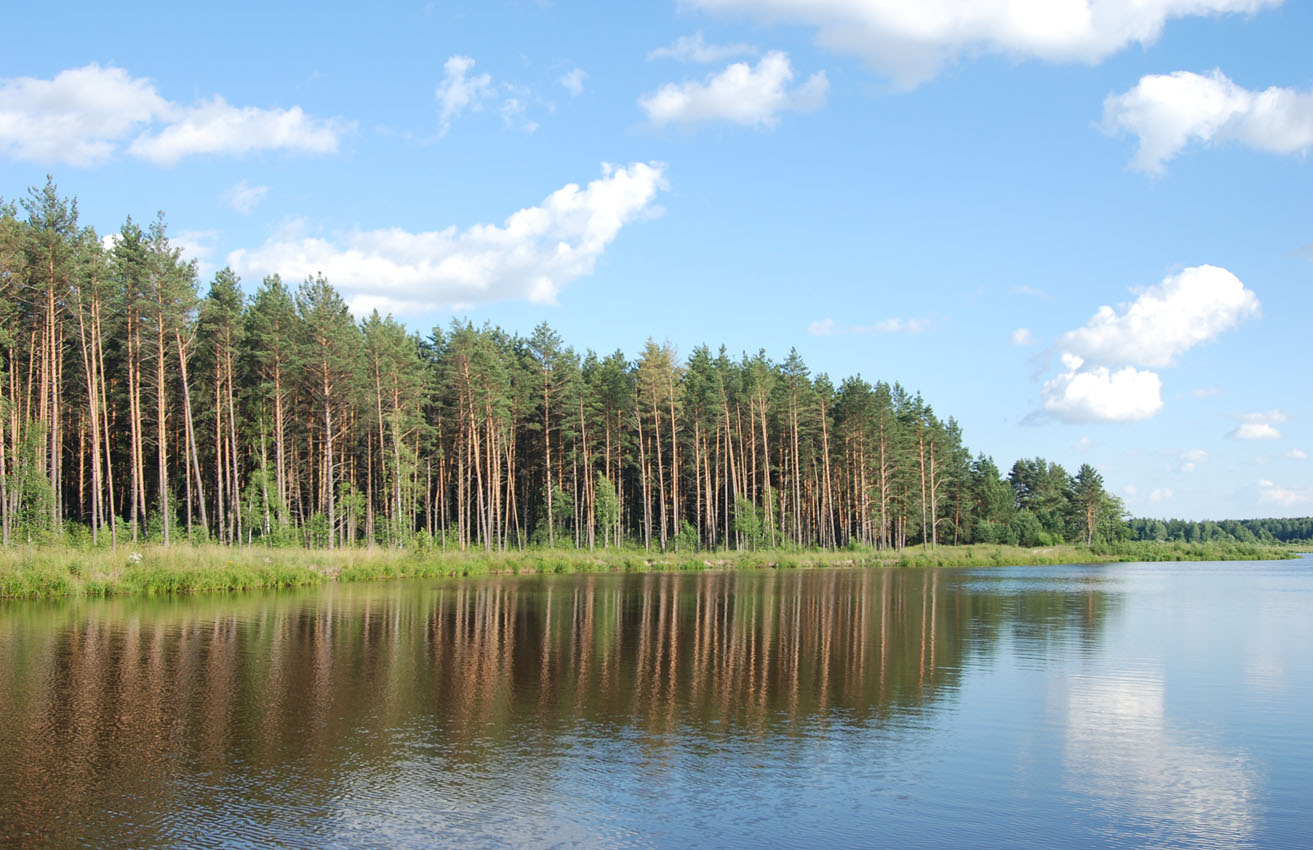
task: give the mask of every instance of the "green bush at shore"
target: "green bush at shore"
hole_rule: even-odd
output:
[[[612,549],[590,552],[571,550],[532,550],[488,553],[476,551],[442,553],[387,549],[305,550],[182,545],[90,550],[56,547],[22,547],[0,550],[0,598],[34,599],[76,597],[182,595],[310,586],[326,582],[350,582],[410,578],[522,574],[670,571],[733,569],[848,567],[974,567],[1154,561],[1257,560],[1295,557],[1284,548],[1250,544],[1199,544],[1142,542],[1029,548],[990,544],[895,550],[773,550],[742,552],[655,553],[629,549]]]

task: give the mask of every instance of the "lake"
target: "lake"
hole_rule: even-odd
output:
[[[1313,560],[937,570],[851,569],[516,577],[330,586],[305,592],[168,600],[0,604],[0,845],[7,847],[867,847],[1309,847],[1313,829]]]

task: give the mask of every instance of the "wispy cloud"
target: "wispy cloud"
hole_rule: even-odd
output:
[[[236,211],[244,215],[250,215],[268,193],[270,186],[251,186],[243,179],[228,189],[220,197],[221,201]]]
[[[486,100],[494,96],[495,92],[490,75],[486,73],[470,75],[476,60],[466,55],[455,55],[448,58],[444,64],[444,77],[434,92],[439,104],[440,136],[446,135],[454,122],[467,110],[479,111]]]
[[[571,97],[578,97],[584,91],[584,84],[588,77],[588,73],[581,68],[576,67],[559,77],[557,81],[559,85],[566,89]]]
[[[864,325],[840,325],[832,318],[827,318],[811,322],[808,326],[807,333],[814,336],[827,336],[849,334],[857,335],[872,334],[917,334],[926,332],[931,326],[931,319],[913,319],[891,318]]]
[[[709,64],[741,56],[755,56],[761,53],[759,49],[751,45],[741,43],[725,44],[710,44],[705,41],[700,29],[693,34],[680,37],[670,45],[652,50],[647,57],[649,61],[659,59],[670,59],[685,63]]]

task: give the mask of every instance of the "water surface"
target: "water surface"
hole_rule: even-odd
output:
[[[11,604],[0,607],[0,845],[8,847],[392,847],[540,845],[595,847],[1011,846],[1016,847],[1307,847],[1313,831],[1313,562],[1293,562],[942,570],[838,570],[530,577],[331,586],[309,592],[197,599]]]

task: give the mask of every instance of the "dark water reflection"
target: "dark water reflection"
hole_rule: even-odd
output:
[[[949,571],[831,571],[550,577],[330,587],[314,593],[184,601],[10,606],[0,610],[0,842],[6,846],[654,846],[943,846],[947,844],[1233,846],[1296,835],[1313,821],[1285,802],[1285,785],[1309,779],[1308,743],[1291,753],[1288,741],[1309,728],[1292,703],[1309,695],[1308,655],[1289,651],[1256,661],[1279,685],[1230,680],[1234,644],[1207,658],[1219,628],[1205,607],[1177,604],[1176,590],[1187,586],[1235,609],[1237,588],[1266,595],[1262,654],[1290,640],[1313,585],[1295,568],[1247,565],[1248,577],[1230,568],[1194,568],[1193,578],[1149,567]],[[1256,707],[1276,711],[1251,740],[1236,743],[1231,717],[1252,715]],[[1180,699],[1216,701],[1216,708],[1176,710]],[[1257,655],[1240,651],[1238,676],[1247,677]]]

